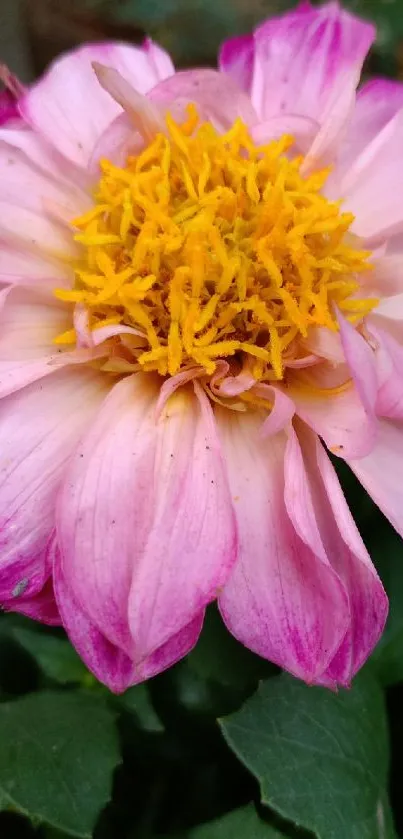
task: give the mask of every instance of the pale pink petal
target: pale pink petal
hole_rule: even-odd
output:
[[[365,278],[365,287],[371,295],[377,296],[381,298],[403,293],[403,254],[394,253],[390,255],[386,254],[373,261],[374,270],[370,272]]]
[[[359,236],[376,243],[388,236],[399,233],[403,230],[403,208],[400,198],[403,187],[403,163],[401,151],[403,144],[403,109],[391,120],[362,152],[343,177],[339,186],[340,192],[344,199],[343,208],[354,213],[355,217],[351,230]]]
[[[375,355],[377,383],[376,413],[380,416],[395,419],[403,419],[403,346],[396,341],[393,337],[383,330],[372,325],[368,327],[371,338],[375,339],[376,344]]]
[[[161,386],[155,409],[155,420],[159,419],[162,411],[167,401],[173,393],[181,387],[197,378],[200,378],[204,376],[204,369],[195,366],[181,372],[173,376],[168,377]]]
[[[376,308],[372,311],[368,320],[370,324],[383,329],[394,337],[398,342],[403,344],[403,292],[382,298]]]
[[[367,413],[355,387],[352,384],[342,392],[335,394],[320,393],[320,389],[316,392],[297,386],[290,388],[288,393],[296,407],[296,413],[323,439],[330,451],[337,454],[346,459],[354,457],[362,457],[372,450],[375,442],[377,430],[374,418]]]
[[[21,152],[2,140],[0,144],[0,189],[2,202],[18,207],[22,207],[35,213],[41,214],[67,224],[75,217],[80,215],[90,208],[91,204],[90,197],[73,185],[49,176],[40,170]]]
[[[68,189],[72,190],[72,184],[81,193],[90,189],[92,182],[85,171],[80,167],[70,162],[39,134],[22,122],[20,127],[0,129],[0,140],[22,153],[31,164],[39,169],[48,176],[55,178],[59,182],[64,183]]]
[[[255,49],[253,35],[243,35],[229,39],[222,44],[219,54],[219,69],[224,72],[228,73],[243,91],[250,92],[253,77]]]
[[[352,377],[365,410],[370,417],[373,414],[377,395],[377,378],[374,351],[370,345],[354,326],[347,321],[340,312],[337,312],[337,318],[339,326],[341,340],[346,360],[348,364]]]
[[[0,357],[1,361],[18,360],[25,360],[42,357],[56,352],[57,348],[53,341],[57,335],[68,329],[71,325],[71,313],[70,308],[63,306],[55,297],[45,296],[33,290],[14,286],[9,289],[5,305],[0,314]]]
[[[371,562],[348,507],[333,467],[323,447],[317,437],[306,429],[299,429],[298,439],[296,433],[291,430],[285,460],[285,499],[288,513],[298,534],[317,556],[324,554],[341,581],[348,595],[350,614],[350,624],[346,637],[326,671],[327,677],[337,683],[348,685],[352,677],[362,665],[379,639],[385,623],[388,607],[386,594]]]
[[[64,574],[75,597],[95,625],[115,644],[138,662],[148,657],[190,623],[214,597],[225,581],[235,557],[235,537],[233,516],[211,408],[204,394],[200,403],[190,388],[171,395],[159,420],[154,420],[159,388],[159,379],[138,374],[121,380],[113,389],[97,419],[70,464],[59,504],[58,531]]]
[[[0,399],[13,394],[31,384],[38,381],[67,367],[79,365],[89,365],[98,359],[102,358],[108,354],[107,348],[92,349],[81,349],[70,351],[60,351],[53,354],[39,358],[20,359],[14,359],[7,361],[0,360]]]
[[[157,67],[154,56],[148,54],[148,50],[122,44],[104,43],[84,46],[56,60],[42,79],[30,89],[20,104],[21,112],[25,120],[71,162],[86,167],[96,141],[108,125],[121,111],[120,106],[100,87],[92,68],[92,62],[97,61],[114,68],[131,81],[134,88],[140,93],[145,93],[160,81],[161,63]]]
[[[248,96],[241,90],[235,82],[226,75],[211,69],[181,71],[159,83],[148,95],[151,100],[171,112],[177,120],[185,115],[185,108],[188,103],[196,103],[201,120],[210,120],[220,130],[226,130],[232,125],[236,118],[240,117],[250,127],[259,121]]]
[[[287,438],[285,432],[263,440],[260,433],[262,417],[252,413],[242,415],[218,410],[217,416],[228,466],[230,484],[238,523],[239,537],[238,560],[219,600],[220,609],[227,627],[243,643],[258,654],[273,661],[297,676],[311,682],[325,670],[342,642],[348,627],[348,606],[345,591],[318,543],[316,554],[304,542],[296,532],[287,513],[284,500],[284,462]]]
[[[203,613],[195,617],[191,624],[183,628],[180,632],[148,658],[140,662],[135,659],[135,649],[133,644],[133,658],[118,647],[111,643],[88,617],[75,598],[67,583],[62,571],[59,552],[55,549],[54,578],[55,591],[63,624],[72,642],[90,671],[111,690],[116,693],[122,692],[132,685],[152,677],[175,663],[190,651],[197,641],[203,622]]]
[[[13,286],[7,293],[7,300],[0,315],[0,398],[8,395],[39,379],[54,373],[64,366],[85,364],[108,353],[106,347],[66,350],[54,345],[54,338],[71,326],[71,312],[58,304],[56,300],[29,290]]]
[[[145,142],[151,142],[158,133],[166,132],[166,126],[160,109],[146,97],[137,91],[129,81],[116,69],[93,61],[93,69],[102,88],[121,106],[131,119],[134,128],[138,131]]]
[[[150,38],[145,38],[142,47],[154,71],[156,78],[160,80],[167,78],[175,73],[175,68],[168,53],[157,44]]]
[[[378,436],[376,445],[370,454],[363,458],[347,460],[350,467],[374,501],[399,533],[403,536],[403,424],[385,419],[378,422]]]
[[[340,72],[331,94],[322,112],[320,128],[309,149],[301,166],[301,174],[307,174],[322,166],[334,163],[336,157],[345,135],[355,104],[355,93],[360,77],[360,66],[354,71],[350,69]],[[334,174],[335,178],[339,178],[339,173],[337,167]],[[326,194],[330,188],[326,183]]]
[[[126,163],[129,154],[138,154],[144,147],[144,141],[140,133],[134,129],[133,121],[125,111],[115,118],[100,136],[94,147],[88,163],[88,170],[94,178],[99,178],[100,171],[99,162],[103,159],[108,159],[117,166],[124,167]]]
[[[49,573],[46,557],[47,542],[54,525],[56,496],[69,457],[105,394],[106,386],[103,378],[93,371],[68,372],[59,373],[39,385],[34,384],[20,392],[0,401],[0,436],[2,441],[0,475],[0,601],[32,596],[42,589]]]
[[[71,266],[67,263],[38,252],[34,253],[27,250],[2,243],[0,247],[0,281],[11,284],[28,285],[40,288],[46,288],[53,292],[55,287],[71,287],[74,279],[74,275]]]
[[[279,388],[274,386],[262,384],[257,384],[253,390],[256,395],[272,402],[273,404],[269,416],[265,420],[261,428],[261,436],[270,436],[274,435],[288,427],[295,413],[295,406],[291,399]]]
[[[306,349],[311,351],[314,355],[331,362],[336,365],[344,363],[345,359],[344,352],[339,333],[330,330],[324,327],[311,327],[307,336],[304,340],[304,345]]]
[[[272,140],[279,139],[285,134],[291,135],[294,139],[294,143],[292,147],[292,152],[306,155],[312,145],[313,141],[319,130],[319,123],[309,117],[292,114],[280,114],[272,117],[252,127],[251,132],[251,136],[256,144],[264,144]]]
[[[80,256],[80,249],[73,239],[72,232],[66,225],[58,222],[46,216],[39,210],[35,211],[26,207],[9,204],[6,200],[0,200],[0,241],[17,250],[31,253],[35,256],[59,260],[63,263]]]
[[[251,87],[251,97],[261,119],[284,113],[290,113],[310,117],[321,123],[335,88],[340,89],[340,76],[345,80],[349,72],[356,76],[375,37],[375,27],[354,17],[340,7],[337,2],[330,2],[316,9],[305,2],[295,9],[281,16],[272,18],[258,28],[254,34],[255,44],[254,69]]]
[[[380,78],[369,80],[358,92],[354,111],[341,152],[341,164],[346,170],[362,152],[376,137],[387,124],[403,106],[403,83]]]
[[[284,367],[290,369],[304,369],[313,366],[315,366],[323,360],[316,355],[310,354],[293,359],[291,358],[284,361]]]

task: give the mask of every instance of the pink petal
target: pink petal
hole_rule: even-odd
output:
[[[308,117],[292,114],[282,114],[273,116],[266,120],[255,125],[251,130],[251,136],[256,144],[264,144],[274,139],[279,139],[285,134],[289,134],[293,136],[295,142],[292,148],[293,152],[297,152],[306,155],[312,145],[312,143],[319,130],[319,124],[314,120]]]
[[[261,119],[284,113],[290,113],[310,117],[321,123],[335,88],[340,89],[340,77],[346,78],[350,71],[355,78],[375,37],[374,27],[356,18],[340,8],[339,3],[331,2],[317,8],[311,7],[309,3],[304,3],[295,9],[281,16],[270,19],[257,29],[254,36],[255,44],[254,68],[251,89],[252,101]]]
[[[312,393],[302,387],[293,387],[289,389],[288,394],[296,406],[296,413],[323,439],[330,451],[337,454],[346,459],[354,457],[362,457],[372,450],[375,442],[377,430],[374,418],[367,413],[356,388],[352,384],[349,388],[336,395],[320,394],[320,388],[316,394]]]
[[[203,394],[198,401],[189,388],[173,394],[166,405],[159,421],[154,420],[160,380],[138,374],[121,380],[113,389],[97,419],[71,462],[59,503],[58,532],[64,574],[75,598],[101,632],[137,662],[147,658],[189,624],[215,596],[225,581],[235,557],[234,524],[223,465],[210,406]]]
[[[397,334],[403,336],[401,325],[403,321],[403,292],[382,298],[371,314],[370,318],[371,322],[379,323],[385,326],[387,323],[387,329],[392,331]]]
[[[0,281],[12,284],[32,285],[38,288],[48,288],[52,293],[55,287],[71,287],[73,279],[73,273],[69,263],[47,258],[45,254],[31,253],[23,248],[2,244],[0,248]]]
[[[26,360],[32,358],[38,358],[53,353],[57,350],[54,341],[56,336],[67,329],[71,324],[71,313],[66,309],[54,298],[49,298],[29,289],[17,287],[10,288],[7,297],[6,303],[0,314],[0,360]]]
[[[169,109],[177,120],[185,114],[185,106],[190,102],[196,104],[201,120],[210,121],[220,130],[227,130],[237,118],[241,118],[248,126],[257,123],[257,116],[248,96],[241,90],[235,82],[226,75],[210,69],[182,71],[159,83],[149,94],[150,99],[161,106]]]
[[[18,123],[20,119],[18,107],[18,101],[24,90],[23,86],[16,76],[13,75],[5,64],[0,65],[0,81],[5,88],[0,91],[0,125],[6,125]]]
[[[156,78],[160,80],[167,78],[175,73],[175,69],[169,54],[150,38],[145,38],[142,47],[154,71]]]
[[[375,345],[375,358],[377,382],[376,412],[378,416],[387,417],[394,419],[403,419],[403,346],[385,331],[370,324],[367,329]]]
[[[104,43],[84,46],[56,60],[42,79],[30,89],[20,104],[21,113],[27,122],[69,160],[78,165],[85,167],[96,142],[109,123],[120,113],[120,107],[99,85],[92,68],[92,62],[97,61],[114,68],[131,80],[133,87],[140,93],[145,93],[161,80],[161,64],[157,67],[154,57],[149,55],[148,50],[122,44]]]
[[[23,207],[35,213],[41,214],[67,224],[75,217],[85,212],[91,205],[90,197],[73,185],[49,176],[37,168],[24,154],[3,140],[0,144],[0,169],[1,197],[2,201],[18,207]]]
[[[75,349],[71,351],[63,351],[54,344],[54,338],[70,325],[68,314],[55,300],[50,302],[48,297],[20,287],[12,287],[7,294],[7,300],[0,315],[0,399],[66,366],[87,363],[108,353],[105,347],[90,349]]]
[[[261,436],[271,436],[283,430],[289,426],[295,413],[295,406],[291,399],[279,388],[269,385],[259,384],[252,391],[259,397],[265,398],[273,402],[273,406],[268,417],[265,420],[261,428]]]
[[[96,142],[89,160],[88,169],[94,178],[99,178],[99,161],[105,158],[113,162],[116,166],[123,167],[125,166],[129,154],[138,154],[144,147],[144,140],[138,131],[134,130],[133,121],[126,112],[123,112],[111,122]]]
[[[111,690],[116,693],[122,692],[132,685],[152,677],[175,663],[190,651],[197,641],[203,621],[203,613],[195,617],[191,624],[183,629],[162,647],[154,652],[149,658],[139,662],[109,641],[88,617],[72,593],[62,572],[59,553],[56,548],[54,566],[54,581],[56,595],[64,626],[81,657],[93,674]]]
[[[126,690],[135,680],[133,662],[129,655],[117,646],[111,643],[93,623],[78,602],[66,580],[62,569],[57,546],[53,550],[54,555],[53,570],[55,595],[63,625],[77,651],[90,671],[113,692],[120,693]]]
[[[357,95],[355,108],[341,154],[343,168],[347,169],[359,156],[403,106],[403,84],[386,79],[373,79],[362,86]]]
[[[350,625],[346,636],[326,672],[328,679],[348,686],[352,677],[362,665],[378,641],[384,627],[388,607],[387,598],[350,513],[336,474],[330,461],[318,438],[304,428],[299,434],[299,442],[295,433],[291,432],[285,462],[285,495],[287,510],[299,535],[317,556],[323,551],[348,594],[350,615]]]
[[[316,554],[306,545],[295,530],[287,513],[284,498],[284,460],[286,452],[286,435],[282,433],[263,440],[260,434],[262,418],[252,413],[240,415],[229,412],[218,411],[217,416],[228,466],[230,483],[238,523],[239,537],[238,561],[219,600],[221,612],[228,628],[241,642],[260,655],[273,661],[297,676],[311,682],[325,670],[342,642],[348,627],[348,606],[345,592],[318,542]]]
[[[367,276],[365,285],[371,295],[382,297],[386,297],[401,293],[403,293],[403,254],[393,254],[380,257],[373,262],[374,270]]]
[[[19,119],[19,112],[16,100],[12,93],[8,90],[0,90],[0,126],[5,125]]]
[[[333,162],[337,155],[353,111],[355,103],[355,93],[360,77],[360,65],[354,71],[350,68],[339,75],[322,113],[320,128],[307,153],[301,167],[301,173],[307,174],[319,167]],[[334,177],[338,178],[338,171],[336,167]],[[330,185],[326,184],[327,193]]]
[[[157,134],[165,132],[166,128],[161,112],[150,100],[138,92],[116,68],[106,66],[97,62],[93,62],[93,69],[102,88],[121,106],[131,119],[133,127],[138,131],[145,142],[151,142]]]
[[[70,259],[79,258],[80,250],[73,239],[72,232],[66,225],[53,220],[39,209],[35,210],[11,204],[6,201],[0,201],[0,238],[7,246],[19,251],[33,253],[34,257],[39,257],[59,260],[66,263]]]
[[[52,581],[50,577],[42,589],[36,594],[31,597],[17,596],[11,600],[2,602],[3,611],[16,612],[30,618],[47,625],[58,626],[61,624],[61,620],[56,603],[54,594]]]
[[[252,35],[244,35],[228,39],[222,44],[219,55],[219,69],[224,72],[228,73],[243,91],[250,92],[252,82],[254,66],[254,39]]]
[[[309,331],[306,339],[304,339],[304,346],[314,354],[320,358],[324,359],[331,362],[336,365],[343,363],[345,359],[344,352],[339,333],[333,332],[324,327],[312,327]]]
[[[347,460],[350,467],[374,501],[399,533],[403,536],[403,484],[402,480],[403,468],[403,424],[385,419],[379,421],[377,442],[372,452],[364,458]]]
[[[63,368],[78,365],[87,365],[107,355],[107,350],[101,347],[93,350],[80,349],[69,352],[61,352],[39,358],[29,359],[15,359],[7,361],[0,361],[0,399],[10,395],[37,381],[57,372]]]
[[[403,230],[403,210],[400,195],[403,188],[403,165],[401,151],[403,143],[403,109],[391,120],[365,149],[346,173],[340,184],[340,193],[345,198],[343,208],[354,213],[356,217],[351,230],[361,237],[372,240],[374,244],[388,236],[399,233]]]
[[[347,321],[340,312],[337,312],[337,318],[339,326],[341,340],[346,360],[349,366],[352,377],[365,410],[369,416],[373,415],[377,396],[377,378],[374,352],[370,345],[354,326]]]
[[[0,129],[0,140],[13,148],[15,152],[20,151],[27,160],[44,174],[56,179],[59,183],[63,183],[70,191],[74,183],[76,189],[81,193],[88,191],[91,187],[91,180],[82,168],[70,162],[39,134],[30,128],[23,121],[19,127]]]
[[[39,386],[35,384],[18,393],[0,401],[0,434],[2,442],[0,473],[0,600],[31,597],[41,590],[50,573],[45,559],[47,542],[54,525],[56,495],[68,460],[84,429],[98,407],[105,393],[105,382],[93,371],[67,372],[59,373]]]

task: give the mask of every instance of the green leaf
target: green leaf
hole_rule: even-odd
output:
[[[0,704],[0,792],[19,812],[78,837],[90,837],[96,818],[110,797],[113,771],[120,759],[113,715],[103,701],[77,692],[44,692],[30,695],[16,701]]]
[[[54,636],[46,632],[17,627],[13,631],[13,635],[22,647],[29,652],[47,677],[62,684],[77,683],[85,685],[93,678],[67,639]]]
[[[196,828],[189,835],[191,839],[284,839],[283,835],[259,818],[253,806],[251,805],[246,807],[232,812],[219,819]]]
[[[8,809],[9,805],[9,800],[5,794],[0,790],[0,812]]]
[[[261,684],[256,694],[247,701],[240,711],[221,721],[222,730],[229,745],[259,781],[263,802],[294,823],[312,831],[318,839],[376,839],[381,834],[381,824],[387,823],[385,792],[388,763],[388,738],[382,691],[369,674],[361,674],[355,681],[351,690],[334,694],[322,688],[309,687],[287,675],[276,677]]]
[[[180,708],[193,715],[215,718],[235,710],[257,687],[259,680],[278,672],[278,668],[248,650],[235,639],[227,630],[216,607],[210,606],[207,611],[201,636],[196,646],[188,656],[152,682],[152,691],[156,701],[157,711],[162,707],[172,710]]]
[[[229,633],[224,624],[217,609],[213,606],[207,610],[202,633],[196,646],[187,659],[193,671],[203,678],[221,685],[241,691],[257,686],[258,680],[272,674],[276,670],[267,661],[252,653],[242,645]]]
[[[124,693],[118,697],[114,697],[115,704],[120,708],[134,714],[137,718],[140,725],[145,731],[160,732],[165,729],[153,706],[149,694],[147,684],[139,684],[129,689]]]
[[[379,678],[384,685],[391,685],[403,680],[403,543],[401,538],[385,521],[381,525],[368,541],[368,546],[371,556],[377,567],[389,597],[389,615],[384,633],[371,659],[371,665],[376,667]]]

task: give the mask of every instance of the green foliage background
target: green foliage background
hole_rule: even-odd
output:
[[[185,839],[395,839],[403,836],[403,712],[403,544],[347,470],[337,465],[348,500],[390,597],[391,609],[385,636],[350,690],[336,694],[303,685],[242,648],[225,630],[214,607],[210,608],[199,645],[185,660],[147,684],[134,687],[118,698],[112,695],[89,674],[60,630],[50,630],[15,615],[0,615],[0,838],[55,839],[71,836],[83,839],[146,839],[154,837]],[[80,13],[100,18],[104,27],[130,27],[138,33],[147,32],[169,48],[178,64],[213,63],[218,44],[225,36],[250,29],[257,21],[290,5],[280,0],[120,0],[88,0],[80,6]],[[379,38],[366,70],[398,76],[403,27],[403,0],[350,0],[356,12],[379,23]]]

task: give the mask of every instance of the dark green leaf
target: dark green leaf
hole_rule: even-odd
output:
[[[216,607],[210,607],[207,611],[202,633],[195,648],[188,657],[189,665],[199,676],[215,683],[242,691],[257,685],[258,680],[272,674],[275,669],[267,661],[250,652],[247,648],[240,644],[227,630]]]
[[[93,680],[93,678],[67,639],[57,637],[45,632],[18,627],[13,630],[13,634],[21,646],[32,655],[45,675],[49,678],[62,684],[75,683],[85,684]]]
[[[23,813],[78,837],[89,837],[98,813],[110,797],[113,770],[119,760],[119,754],[113,714],[102,701],[80,693],[45,692],[33,694],[13,702],[0,704],[0,792],[17,809]]]
[[[244,808],[234,811],[219,819],[196,828],[188,835],[193,839],[283,839],[282,834],[260,819],[252,805]]]
[[[249,651],[228,632],[215,606],[210,606],[207,612],[201,636],[194,650],[182,661],[152,682],[152,690],[155,697],[157,710],[162,706],[161,715],[168,709],[173,710],[181,708],[190,714],[212,718],[234,711],[256,689],[260,679],[268,677],[279,671],[272,664]]]
[[[371,537],[368,542],[368,547],[372,558],[378,569],[389,597],[390,608],[389,615],[385,631],[371,659],[371,663],[376,666],[379,677],[384,685],[390,685],[403,680],[403,543],[401,538],[385,521]]]
[[[318,839],[375,839],[382,836],[382,827],[389,817],[385,808],[385,790],[388,762],[388,740],[383,698],[380,688],[370,675],[362,674],[355,680],[353,689],[335,694],[320,688],[309,687],[286,675],[267,680],[239,711],[220,723],[228,743],[259,781],[263,800],[285,818],[314,832]]]
[[[117,706],[131,713],[135,714],[141,727],[147,731],[161,732],[165,729],[153,706],[149,695],[148,686],[145,684],[139,684],[129,689],[123,694],[115,698],[115,702]]]

